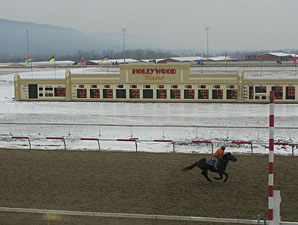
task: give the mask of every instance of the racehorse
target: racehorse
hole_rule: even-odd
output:
[[[226,182],[228,178],[229,175],[225,172],[225,170],[227,166],[229,161],[236,162],[237,160],[237,158],[230,153],[229,152],[224,154],[223,158],[219,163],[218,168],[217,170],[214,166],[214,163],[212,166],[210,162],[209,164],[210,159],[203,158],[200,160],[187,167],[186,167],[181,170],[187,171],[192,169],[196,167],[198,167],[202,170],[201,174],[210,182],[212,182],[208,176],[208,170],[212,171],[213,172],[218,173],[220,177],[213,177],[218,180],[219,180],[223,179],[223,175],[227,176],[226,177],[224,180],[224,182]]]

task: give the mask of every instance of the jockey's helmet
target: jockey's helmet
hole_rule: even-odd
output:
[[[224,152],[225,149],[225,146],[221,146],[221,148]]]

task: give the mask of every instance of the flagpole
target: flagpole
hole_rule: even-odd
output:
[[[54,62],[54,66],[55,76],[55,80],[56,78],[56,70],[55,59]]]
[[[83,67],[83,76],[84,74],[84,63],[83,56],[81,56],[81,64]]]
[[[295,71],[295,78],[296,76],[296,53],[294,59]]]
[[[31,75],[33,79],[33,73],[32,64],[32,60],[31,63]]]
[[[262,53],[260,56],[261,69],[261,78],[262,76]]]

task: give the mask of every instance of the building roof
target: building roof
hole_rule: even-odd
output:
[[[280,52],[276,52],[274,53],[268,53],[268,54],[280,57],[284,57],[291,56],[293,55],[291,54]]]
[[[116,63],[121,64],[119,63],[123,64],[124,63],[124,59],[110,59],[105,61],[97,60],[89,60],[87,61],[92,62],[98,64],[110,64],[118,62]],[[141,61],[133,59],[129,58],[126,58],[125,61],[125,63],[138,63]]]

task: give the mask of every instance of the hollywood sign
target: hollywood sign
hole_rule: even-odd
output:
[[[159,75],[166,74],[176,74],[176,69],[148,69],[144,68],[146,69],[132,69],[132,74],[138,74],[142,75],[159,74]]]

